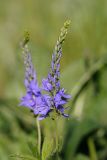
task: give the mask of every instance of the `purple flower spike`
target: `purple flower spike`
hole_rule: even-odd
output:
[[[61,33],[57,41],[54,52],[52,56],[52,58],[51,67],[49,72],[47,78],[46,78],[42,80],[42,87],[39,87],[36,76],[36,73],[33,66],[31,57],[27,44],[28,40],[29,42],[29,37],[25,37],[25,39],[22,45],[24,59],[25,69],[25,78],[24,82],[26,89],[26,94],[25,96],[21,98],[21,102],[20,105],[28,108],[33,111],[33,113],[37,116],[38,120],[42,120],[49,116],[53,115],[49,113],[58,113],[54,115],[61,115],[64,117],[69,117],[69,115],[67,114],[65,114],[65,106],[71,97],[70,95],[66,94],[64,88],[61,88],[60,81],[60,60],[62,56],[62,44],[64,41],[67,33],[67,29],[69,25],[69,21],[68,20],[65,24],[64,22],[64,26],[61,30]],[[42,94],[45,93],[41,91],[46,91],[46,94]],[[53,116],[52,119],[54,119]]]
[[[24,81],[26,88],[30,86],[29,85],[32,80],[36,83],[37,83],[36,77],[36,73],[33,66],[31,58],[31,56],[27,47],[28,46],[25,46],[23,56],[24,54],[24,58],[25,70],[25,81]]]
[[[46,91],[51,97],[49,103],[50,103],[49,107],[50,105],[49,111],[48,109],[46,110],[45,108],[45,111],[48,111],[41,114],[40,119],[42,119],[46,118],[49,114],[51,112],[54,110],[57,113],[65,117],[68,117],[68,115],[64,113],[65,110],[64,105],[67,104],[69,98],[70,100],[71,96],[65,93],[65,91],[63,87],[61,90],[60,81],[60,59],[62,55],[62,48],[60,48],[60,49],[57,53],[53,53],[52,57],[51,68],[47,78],[42,80],[42,89]],[[47,108],[46,105],[45,107]]]

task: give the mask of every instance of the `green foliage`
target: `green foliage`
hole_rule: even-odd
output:
[[[106,128],[106,116],[105,117],[104,112],[106,115],[107,110],[106,105],[105,105],[107,102],[106,96],[107,98],[107,92],[106,79],[107,75],[106,64],[102,67],[102,65],[98,62],[95,63],[100,64],[100,67],[98,67],[98,65],[94,65],[92,66],[92,70],[89,69],[86,74],[88,75],[81,81],[80,79],[79,87],[77,88],[74,87],[75,90],[76,88],[78,92],[79,91],[78,88],[81,87],[78,97],[75,104],[73,102],[74,108],[74,117],[77,115],[81,122],[70,120],[69,125],[68,132],[70,135],[71,136],[66,138],[68,139],[65,139],[65,146],[67,146],[65,159],[71,159],[75,157],[76,151],[81,144],[81,141],[85,138],[83,137],[87,137],[86,141],[88,150],[88,153],[92,159],[95,159],[95,157],[100,157],[100,159],[103,159],[105,157],[107,156],[105,153],[103,157],[103,158],[102,158],[101,157],[101,152],[98,153],[94,148],[96,148],[95,140],[95,137],[93,137],[93,144],[91,143],[88,144],[88,135],[92,134],[94,132],[95,136],[97,134],[97,130],[101,127]],[[106,148],[107,141],[106,140],[104,137],[100,137],[105,139],[104,140],[103,148]],[[92,72],[95,71],[95,74],[89,74]],[[104,64],[104,61],[102,61],[102,64]],[[99,68],[98,71],[97,69],[96,71],[97,67]],[[86,85],[84,89],[84,84]],[[93,80],[96,79],[96,81]],[[74,122],[75,126],[73,124]],[[71,92],[74,93],[76,92]],[[94,147],[92,146],[95,145]]]
[[[89,160],[89,158],[87,156],[80,154],[76,156],[76,160]]]
[[[45,137],[42,150],[42,160],[47,160],[54,154],[55,150],[55,144],[54,139],[51,138],[53,137],[48,138],[50,137]]]
[[[36,158],[29,156],[25,155],[27,156],[17,155],[12,155],[9,157],[17,159],[16,158],[18,159],[27,160],[38,160]]]
[[[33,143],[29,141],[28,144],[30,150],[32,154],[35,158],[40,159],[39,152],[38,154],[38,149],[37,145],[31,144]]]

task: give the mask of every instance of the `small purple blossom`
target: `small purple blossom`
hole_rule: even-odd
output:
[[[41,116],[42,118],[43,120],[43,116],[45,119],[47,117],[49,112],[50,112],[50,103],[51,105],[49,98],[51,97],[47,97],[46,95],[44,96],[38,97],[36,100],[36,105],[34,109],[34,114],[39,115],[39,120]]]
[[[65,89],[63,88],[61,88],[60,81],[60,60],[62,56],[62,44],[64,40],[67,33],[68,23],[66,23],[62,29],[61,35],[60,36],[55,47],[55,50],[52,56],[52,58],[51,67],[49,72],[47,78],[43,79],[42,82],[42,87],[40,88],[37,81],[36,73],[33,66],[31,57],[30,53],[28,49],[27,42],[26,38],[22,46],[23,47],[23,51],[25,68],[25,79],[24,83],[26,88],[26,94],[25,96],[21,98],[21,101],[20,106],[24,106],[28,108],[33,111],[33,113],[37,116],[39,120],[42,120],[47,117],[50,116],[50,113],[55,111],[58,114],[56,115],[61,115],[65,117],[68,117],[68,114],[65,114],[65,110],[66,110],[65,106],[70,98],[71,98],[71,96],[65,93]],[[47,92],[43,94],[43,91]]]
[[[53,88],[52,84],[49,82],[49,79],[43,79],[42,82],[42,89],[46,91],[51,91]]]
[[[29,92],[27,92],[25,96],[21,98],[21,101],[20,106],[25,106],[31,109],[32,111],[33,107],[34,105],[35,107],[35,101],[32,94]]]

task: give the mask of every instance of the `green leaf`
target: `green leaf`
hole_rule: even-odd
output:
[[[28,156],[16,155],[12,155],[9,157],[14,158],[16,158],[24,160],[39,160],[34,158],[35,157]]]
[[[86,105],[84,109],[84,117],[89,117],[87,118],[94,120],[92,121],[96,121],[99,124],[103,126],[106,126],[107,124],[107,117],[106,119],[107,108],[106,103],[107,105],[107,87],[106,83],[107,77],[107,70],[106,68],[99,74],[101,74],[100,77],[99,92],[98,90],[96,94],[94,91],[94,87],[91,86],[91,88],[88,88],[88,92],[87,97],[85,101]]]
[[[38,151],[37,145],[33,145],[32,142],[28,142],[28,146],[33,156],[39,159],[40,157]]]
[[[55,151],[54,141],[55,140],[50,137],[49,139],[49,137],[45,137],[42,150],[42,160],[46,160],[50,158]]]
[[[95,89],[94,85],[91,80],[90,82],[84,90],[85,94],[86,92],[86,97],[84,103],[85,101],[83,108],[84,106],[83,110],[81,122],[76,125],[76,122],[74,128],[73,127],[72,132],[70,131],[72,133],[70,139],[69,137],[69,141],[67,145],[66,154],[66,158],[71,159],[73,158],[76,152],[76,150],[79,145],[81,140],[87,135],[91,132],[99,127],[103,126],[103,127],[107,125],[107,120],[106,116],[107,110],[106,103],[107,105],[107,84],[106,86],[107,73],[106,68],[104,72],[102,72],[103,68],[101,71],[100,80],[99,87],[100,87],[99,91],[95,92],[94,93]],[[79,96],[78,98],[80,98],[81,94],[81,92]],[[72,122],[70,122],[69,125],[71,125]],[[77,105],[80,107],[80,104]],[[95,83],[97,83],[96,81]],[[77,100],[78,102],[78,99]]]
[[[86,156],[82,154],[78,154],[76,157],[76,160],[90,160],[89,157]]]
[[[69,138],[69,140],[67,144],[66,145],[66,158],[68,158],[68,160],[72,159],[74,156],[77,148],[82,138],[95,129],[98,128],[98,124],[94,122],[93,121],[88,119],[85,119],[79,123],[78,122],[78,126],[75,122],[74,130],[73,128],[72,134]]]

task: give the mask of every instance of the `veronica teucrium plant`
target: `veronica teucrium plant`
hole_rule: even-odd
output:
[[[66,93],[65,89],[61,87],[60,80],[60,62],[62,55],[62,45],[64,41],[67,34],[68,26],[69,28],[70,21],[66,21],[61,29],[61,32],[59,36],[52,55],[52,60],[51,64],[47,77],[42,79],[42,83],[40,87],[38,84],[36,72],[32,63],[31,55],[28,46],[29,38],[29,34],[30,33],[26,32],[23,42],[21,43],[21,47],[23,51],[23,55],[25,70],[25,77],[24,84],[26,88],[26,95],[21,98],[20,106],[23,106],[29,108],[34,114],[37,118],[38,136],[38,146],[39,144],[38,151],[40,156],[41,152],[41,133],[40,129],[39,120],[42,120],[48,117],[54,120],[55,119],[58,117],[62,116],[66,118],[70,116],[64,112],[69,107],[65,106],[71,97],[70,95]]]
[[[38,120],[42,120],[47,117],[51,117],[53,119],[58,116],[61,115],[65,117],[68,117],[68,114],[65,114],[65,111],[67,107],[64,107],[65,105],[71,97],[70,95],[66,94],[65,89],[61,87],[60,82],[60,60],[62,56],[62,45],[64,41],[67,34],[68,27],[70,23],[70,21],[66,21],[64,24],[64,26],[62,27],[60,35],[55,46],[54,52],[53,52],[52,56],[52,60],[51,65],[47,78],[45,78],[42,80],[42,84],[41,88],[38,84],[37,79],[36,72],[33,66],[30,52],[28,48],[29,35],[27,33],[24,40],[22,44],[23,53],[25,69],[25,78],[24,82],[26,89],[26,94],[25,96],[21,98],[21,102],[20,105],[28,108],[37,116]],[[43,90],[47,92],[44,94]]]

